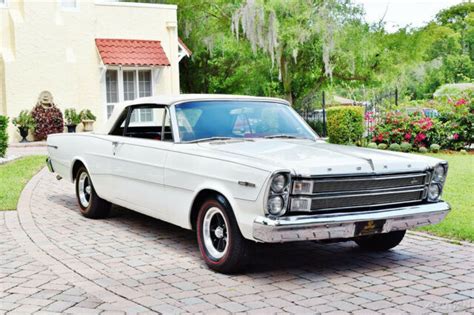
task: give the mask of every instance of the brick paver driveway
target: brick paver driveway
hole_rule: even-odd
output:
[[[474,312],[474,246],[465,244],[461,245],[412,233],[396,249],[386,253],[376,254],[361,251],[352,242],[322,245],[309,242],[258,247],[258,256],[246,274],[230,276],[215,273],[207,269],[201,261],[193,233],[124,209],[114,209],[111,219],[103,220],[87,220],[79,214],[71,184],[64,181],[57,182],[52,175],[44,170],[29,183],[22,195],[18,211],[0,213],[0,313],[65,312],[83,314],[130,312],[128,313],[166,313],[199,312],[208,314],[231,312],[275,313],[280,312],[303,313],[433,313]]]

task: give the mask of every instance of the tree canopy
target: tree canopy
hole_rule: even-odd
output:
[[[179,34],[193,52],[192,58],[181,62],[181,87],[183,92],[245,94],[285,97],[296,106],[310,106],[321,90],[331,90],[343,95],[363,99],[368,90],[372,93],[397,88],[408,99],[429,98],[439,86],[446,83],[473,82],[474,74],[474,5],[471,1],[458,4],[440,12],[426,26],[418,28],[404,27],[393,33],[385,32],[383,21],[373,24],[365,23],[363,8],[347,0],[167,0],[165,1],[147,1],[178,4]]]

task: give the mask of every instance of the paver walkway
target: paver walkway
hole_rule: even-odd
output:
[[[0,313],[39,313],[116,314],[121,312],[136,313],[170,313],[199,312],[207,314],[234,312],[242,312],[259,314],[288,312],[293,313],[351,313],[360,314],[385,313],[463,313],[470,314],[474,312],[474,246],[467,244],[459,245],[411,232],[398,248],[389,252],[376,254],[362,251],[351,242],[325,245],[309,242],[258,247],[258,256],[246,274],[230,276],[214,273],[206,268],[199,256],[194,233],[122,208],[115,208],[110,218],[105,220],[88,220],[80,215],[76,204],[73,185],[64,181],[56,181],[53,175],[43,170],[27,186],[21,197],[18,211],[0,212]]]

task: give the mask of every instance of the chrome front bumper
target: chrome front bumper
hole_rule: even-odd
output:
[[[436,203],[429,203],[420,205],[378,210],[356,211],[358,212],[332,214],[292,216],[279,218],[261,217],[256,218],[253,224],[253,237],[257,240],[263,242],[275,243],[295,241],[314,240],[324,240],[350,238],[355,236],[355,228],[357,222],[366,222],[380,220],[386,220],[381,231],[383,233],[400,230],[404,230],[416,227],[438,223],[449,213],[450,207],[448,203],[440,201]]]

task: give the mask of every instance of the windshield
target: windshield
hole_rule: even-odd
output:
[[[288,106],[280,103],[272,102],[246,101],[197,101],[176,105],[176,114],[179,133],[181,141],[186,142],[192,141],[233,138],[289,138],[308,139],[315,140],[316,135],[312,131],[304,122],[300,116]]]

